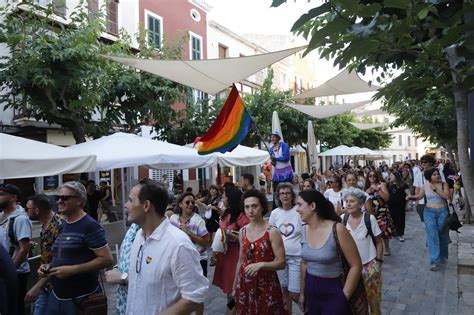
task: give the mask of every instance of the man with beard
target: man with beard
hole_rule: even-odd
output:
[[[20,315],[25,314],[25,308],[24,299],[26,292],[27,281],[30,269],[27,259],[28,255],[32,230],[32,225],[24,209],[16,203],[21,193],[17,186],[10,184],[0,184],[0,243],[7,251],[12,258],[15,264],[18,282],[17,299],[18,304],[17,311]]]
[[[38,194],[29,197],[26,206],[28,215],[30,219],[39,221],[42,225],[40,235],[40,240],[41,256],[40,260],[41,264],[50,264],[53,256],[52,247],[59,233],[62,220],[59,215],[53,212],[49,198],[46,195]],[[34,303],[34,308],[33,315],[41,315],[45,314],[50,292],[50,286],[46,278],[40,278],[37,282],[27,293],[25,299],[25,303]]]

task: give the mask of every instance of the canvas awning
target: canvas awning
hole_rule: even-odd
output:
[[[335,76],[324,83],[312,89],[297,95],[293,97],[294,99],[311,98],[328,96],[341,95],[351,94],[355,93],[372,92],[376,91],[381,87],[373,85],[370,85],[359,77],[355,71],[349,72],[347,68]]]
[[[134,134],[120,133],[120,132],[109,136],[105,136],[98,139],[75,145],[68,148],[71,152],[83,153],[88,152],[97,155],[97,169],[104,170],[144,165],[150,168],[161,169],[185,169],[192,168],[207,167],[213,164],[213,160],[212,156],[202,156],[197,154],[195,150],[181,146],[138,136]]]
[[[370,129],[382,127],[387,127],[391,124],[387,122],[381,123],[375,123],[371,124],[361,123],[350,122],[353,126],[361,130],[365,130]]]
[[[96,167],[96,156],[89,152],[83,153],[72,152],[65,148],[50,144],[32,140],[3,133],[0,133],[0,179],[17,178],[26,178],[62,174],[95,171]]]
[[[293,48],[257,55],[233,58],[196,60],[164,60],[142,59],[112,56],[105,56],[108,58],[126,65],[145,71],[199,90],[207,93],[213,95],[229,87],[234,83],[239,82],[259,71],[293,54],[306,48],[306,46]]]
[[[318,106],[312,105],[308,105],[286,104],[290,107],[310,116],[315,118],[322,119],[338,115],[351,110],[365,105],[370,103],[370,100],[360,101],[361,102],[342,104]]]

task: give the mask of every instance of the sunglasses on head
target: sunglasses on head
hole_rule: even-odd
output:
[[[73,198],[80,198],[80,196],[74,195],[57,195],[56,198],[56,200],[67,201]]]

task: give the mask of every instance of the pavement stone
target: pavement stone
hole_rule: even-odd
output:
[[[425,244],[426,240],[424,226],[420,221],[418,215],[413,211],[408,211],[406,221],[406,233],[405,242],[400,242],[395,239],[391,240],[392,255],[384,257],[383,272],[382,303],[382,314],[386,314],[449,315],[453,314],[466,315],[474,315],[474,269],[460,266],[459,282],[458,279],[458,245],[459,235],[451,233],[452,244],[449,245],[449,261],[437,272],[430,271],[430,264],[428,250]],[[204,315],[218,315],[225,314],[227,301],[225,294],[218,288],[211,284],[208,298],[205,302]],[[115,302],[115,287],[106,285],[109,301],[109,314],[114,314]],[[212,283],[214,267],[210,267],[208,277]],[[297,305],[293,303],[293,314],[301,314]],[[463,240],[470,240],[463,235]],[[459,290],[464,289],[463,293],[458,291],[458,283]],[[470,238],[471,243],[474,238]]]

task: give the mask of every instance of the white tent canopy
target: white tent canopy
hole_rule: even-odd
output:
[[[372,92],[376,91],[381,87],[373,85],[370,85],[359,77],[355,71],[349,72],[347,68],[335,76],[324,83],[310,90],[297,95],[293,97],[294,99],[311,98],[327,96],[342,95],[348,94],[368,92]]]
[[[220,165],[231,166],[246,166],[259,165],[264,163],[269,160],[270,157],[268,152],[262,150],[256,149],[241,145],[238,145],[233,151],[224,153],[216,153],[217,161]]]
[[[363,154],[360,150],[354,149],[345,145],[341,145],[334,148],[319,154],[319,156],[359,156]]]
[[[381,127],[386,127],[390,125],[391,124],[386,122],[384,123],[375,123],[371,124],[361,123],[350,122],[353,126],[361,130],[365,130],[370,129]]]
[[[104,170],[142,165],[150,168],[163,169],[182,169],[204,167],[209,166],[213,164],[213,156],[199,156],[194,150],[185,147],[147,138],[141,137],[134,134],[120,133],[120,132],[109,136],[105,136],[98,139],[75,145],[67,148],[73,152],[83,153],[87,152],[97,155],[97,169]]]
[[[274,63],[279,61],[301,50],[306,48],[306,46],[294,48],[273,52],[251,56],[233,58],[198,60],[160,60],[129,58],[124,57],[106,56],[113,60],[165,78],[205,92],[214,95],[223,90],[229,87],[235,82],[239,82]]]
[[[0,179],[15,178],[24,178],[62,174],[95,171],[96,167],[96,157],[89,152],[83,153],[72,152],[65,148],[50,144],[36,141],[3,133],[0,133]]]
[[[304,105],[288,104],[288,106],[310,116],[315,118],[322,119],[338,115],[351,110],[365,105],[370,103],[370,100],[360,101],[361,102],[342,104],[318,106],[312,105]]]
[[[238,145],[233,151],[224,153],[213,153],[208,156],[213,156],[213,165],[230,166],[246,166],[259,165],[264,163],[270,159],[269,153],[266,151],[253,148],[241,145]],[[197,150],[192,143],[185,146],[195,151],[197,156]]]

